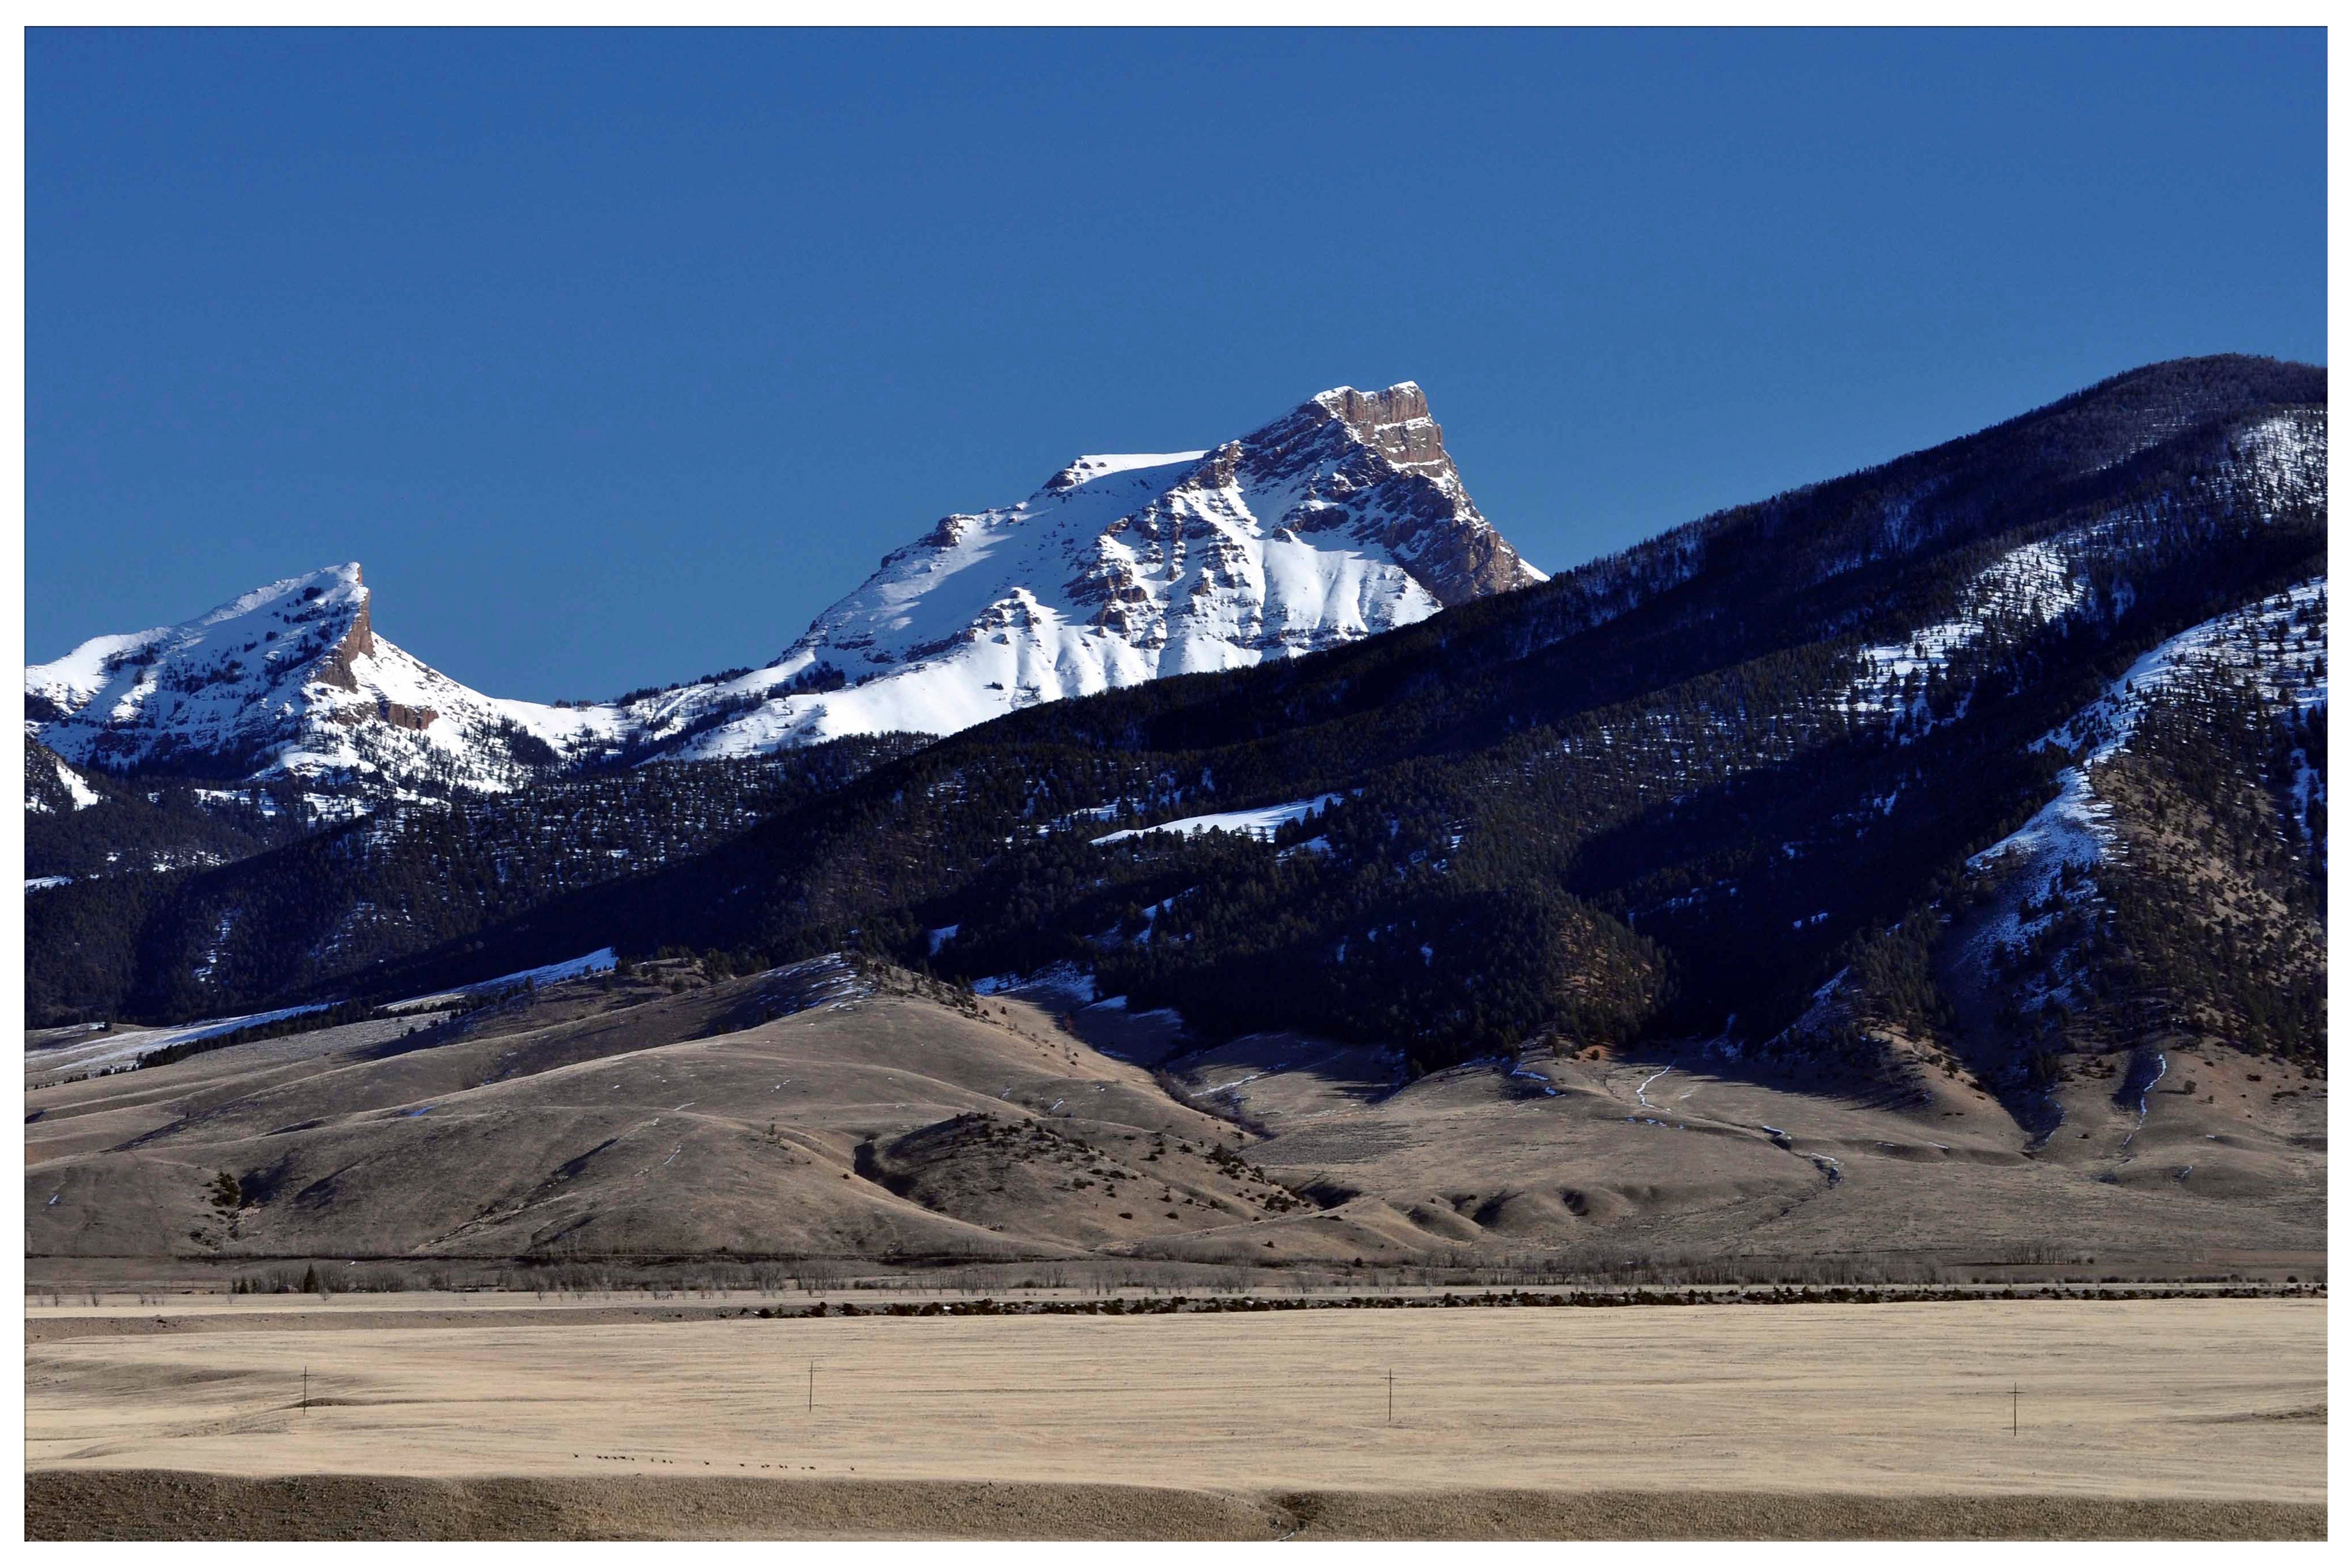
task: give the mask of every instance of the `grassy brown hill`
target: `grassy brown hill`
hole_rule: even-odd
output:
[[[27,1135],[30,1252],[87,1255],[532,1257],[703,1254],[980,1258],[1061,1254],[1170,1232],[1236,1224],[1297,1200],[1235,1164],[1235,1131],[1172,1100],[1144,1069],[1097,1055],[1028,1005],[848,984],[832,999],[790,1016],[720,1032],[731,1016],[756,1006],[765,976],[668,993],[643,981],[579,982],[465,1026],[243,1065],[208,1058],[34,1090]]]
[[[2242,1255],[2324,1256],[2325,1087],[2270,1082],[2258,1060],[2213,1047],[2149,1098],[2146,1121],[2102,1081],[2070,1086],[2065,1138],[2038,1136],[1986,1088],[1931,1073],[1925,1097],[1867,1080],[1764,1074],[1708,1047],[1640,1061],[1591,1050],[1470,1063],[1402,1084],[1391,1055],[1285,1033],[1200,1048],[1171,1034],[1157,1072],[1087,1045],[1102,1008],[1075,1016],[1020,997],[980,997],[896,971],[826,963],[712,984],[688,963],[560,985],[414,1036],[360,1025],[28,1091],[27,1252],[54,1257],[535,1258],[834,1258],[909,1261],[1099,1256],[1226,1265],[1834,1258],[2173,1266]]]

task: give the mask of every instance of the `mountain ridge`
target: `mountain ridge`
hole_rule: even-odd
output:
[[[1334,388],[1252,434],[1199,452],[1078,458],[1017,506],[944,518],[925,536],[886,555],[880,568],[765,668],[595,704],[541,704],[488,697],[449,679],[378,637],[357,562],[263,585],[186,624],[91,638],[26,674],[29,733],[77,765],[318,778],[373,803],[457,789],[503,791],[553,772],[609,764],[750,755],[857,733],[950,733],[1006,710],[1161,677],[1289,657],[1424,618],[1444,605],[1541,581],[1471,502],[1420,387],[1406,382],[1376,393]]]
[[[2324,370],[2231,359],[2149,366],[1969,437],[1709,518],[1523,593],[1486,596],[1386,635],[1256,668],[1188,675],[1018,711],[922,749],[858,757],[719,843],[676,834],[676,853],[563,881],[528,910],[465,912],[403,939],[385,914],[470,863],[424,811],[347,831],[341,866],[383,864],[392,881],[320,882],[325,851],[281,849],[188,878],[140,914],[139,1006],[159,1014],[204,1006],[191,972],[239,975],[236,1005],[477,979],[604,948],[718,950],[739,970],[850,946],[965,979],[1069,968],[1139,1008],[1174,1007],[1203,1036],[1284,1026],[1386,1045],[1425,1068],[1551,1037],[1606,1046],[1669,1036],[1712,1052],[1782,1053],[1911,1086],[1964,1069],[1999,1085],[2054,1052],[2047,1037],[1990,1015],[1952,1020],[1936,964],[1978,895],[1970,862],[2049,806],[2071,761],[2046,743],[2166,639],[2283,591],[2309,605],[2326,540]],[[2100,976],[2067,1025],[2084,1050],[2138,1037],[2129,1017],[2206,1018],[2308,1061],[2319,992],[2292,977],[2269,1000],[2230,980],[2233,921],[2200,921],[2192,893],[2111,872],[2118,914],[2074,970]],[[2175,755],[2242,782],[2226,831],[2257,846],[2273,816],[2295,840],[2230,872],[2300,920],[2324,837],[2324,681],[2218,694],[2200,673],[2152,732],[2216,735],[2214,713],[2284,749]],[[38,894],[37,941],[53,943],[110,907],[104,884]],[[2324,600],[2285,623],[2289,663],[2324,651]],[[2167,1011],[2147,990],[2168,963],[2198,978],[2196,996]],[[1849,978],[1833,1026],[1789,1033],[1839,974]],[[1146,829],[1209,819],[1276,824],[1257,838]],[[367,968],[337,970],[304,953],[367,953]],[[276,914],[301,889],[301,925]]]

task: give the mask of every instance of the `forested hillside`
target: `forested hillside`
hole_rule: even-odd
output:
[[[28,895],[28,1015],[34,1023],[115,1016],[157,1019],[198,1016],[255,997],[291,994],[321,983],[339,994],[371,992],[371,969],[528,913],[558,894],[643,876],[650,868],[707,848],[922,744],[919,737],[857,737],[780,757],[626,769],[494,795],[395,805],[294,840],[221,837],[223,864],[184,861],[156,873],[107,867]],[[148,807],[160,827],[223,836],[232,832],[202,808]],[[79,813],[110,844],[141,820],[134,804]],[[180,784],[167,802],[200,794]]]

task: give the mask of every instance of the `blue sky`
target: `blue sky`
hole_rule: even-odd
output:
[[[1172,450],[1234,436],[1328,385],[1423,382],[1480,507],[1536,563],[1556,571],[1699,514],[1963,434],[2139,363],[2214,351],[2325,359],[2325,53],[2319,31],[2221,33],[31,33],[26,50],[27,656],[47,659],[86,636],[184,618],[258,583],[349,558],[365,563],[380,631],[452,675],[504,696],[589,697],[773,658],[821,609],[943,513],[1017,500],[1080,451]]]

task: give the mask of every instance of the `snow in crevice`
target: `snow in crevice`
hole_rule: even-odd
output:
[[[68,811],[78,812],[103,804],[104,797],[89,786],[88,781],[57,755],[43,751],[26,759],[29,776],[26,810],[36,813],[52,814],[58,808],[37,790],[39,780],[53,779],[63,795]]]
[[[2145,1127],[2148,1113],[2148,1097],[2166,1075],[2168,1066],[2166,1057],[2161,1051],[2155,1054],[2155,1071],[2152,1077],[2139,1086],[2137,1097],[2137,1112],[2135,1124],[2119,1147],[2118,1152],[2126,1155],[2126,1163],[2131,1157],[2128,1153],[2131,1145]]]
[[[66,791],[73,810],[79,811],[100,805],[102,797],[87,784],[82,777],[58,759],[54,763],[61,784]]]

